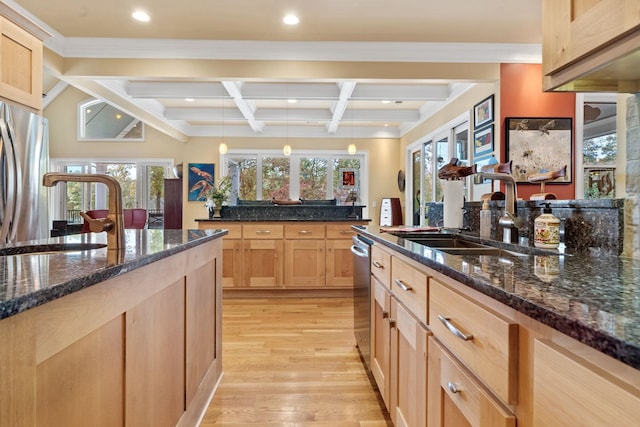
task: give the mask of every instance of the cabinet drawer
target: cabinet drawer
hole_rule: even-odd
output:
[[[423,273],[397,257],[393,256],[391,259],[391,289],[396,298],[402,302],[421,322],[427,324],[427,300],[428,296],[427,287],[427,276]]]
[[[325,226],[318,224],[287,224],[284,231],[286,239],[316,239],[325,237]]]
[[[357,234],[352,228],[351,224],[346,223],[344,224],[328,224],[326,227],[326,237],[332,239],[349,239]]]
[[[481,306],[431,278],[429,286],[429,325],[434,335],[499,397],[509,404],[514,404],[517,400],[517,374],[518,324]]]
[[[243,238],[248,239],[282,239],[284,234],[283,231],[283,225],[275,224],[244,224],[243,227]]]
[[[228,230],[228,234],[223,237],[226,239],[241,239],[242,237],[242,225],[240,224],[236,224],[224,223],[219,225],[219,228]]]
[[[384,286],[388,289],[391,289],[390,283],[391,275],[391,255],[387,252],[374,244],[371,248],[371,267],[372,275],[376,277],[380,282]]]
[[[440,387],[455,406],[464,416],[465,420],[476,421],[480,426],[503,427],[516,427],[516,417],[498,401],[480,384],[449,354],[441,349],[440,358]]]

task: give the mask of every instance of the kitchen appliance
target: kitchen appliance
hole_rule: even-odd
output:
[[[370,300],[371,296],[370,285],[370,275],[371,277],[370,257],[372,241],[360,235],[352,237],[351,251],[353,254],[353,288],[354,292],[353,296],[354,308],[354,333],[357,347],[368,371],[370,371],[370,321],[371,317],[370,312]]]
[[[42,184],[42,175],[48,171],[49,157],[47,120],[20,105],[0,101],[0,243],[15,242],[40,239],[48,237],[49,218],[48,199],[48,191]]]

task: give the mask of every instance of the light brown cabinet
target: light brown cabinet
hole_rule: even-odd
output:
[[[344,289],[353,287],[353,262],[350,250],[352,237],[355,233],[350,226],[361,222],[332,223],[314,222],[209,222],[199,221],[199,229],[220,228],[226,229],[230,232],[224,238],[224,251],[223,282],[226,289],[240,290],[253,289],[271,290],[280,289]]]
[[[2,412],[0,427],[66,426],[193,426],[206,409],[209,398],[222,374],[221,345],[221,238],[187,250],[0,321],[0,356],[3,362],[0,368],[0,408]]]
[[[4,17],[0,16],[0,96],[7,99],[27,106],[39,111],[42,107],[42,80],[43,52],[42,41]]]
[[[491,394],[471,373],[434,338],[430,336],[428,347],[429,358],[428,379],[428,427],[516,427],[516,417]],[[564,424],[547,424],[551,425],[566,425]]]
[[[637,425],[640,419],[640,389],[631,387],[608,374],[601,366],[597,366],[578,355],[548,340],[534,340],[535,365],[534,370],[534,426],[557,425],[579,425],[584,427],[625,426]]]
[[[371,353],[370,368],[386,407],[390,409],[390,375],[391,345],[391,327],[390,323],[391,295],[389,291],[377,278],[373,277],[371,281],[371,338],[370,343]]]
[[[543,90],[622,92],[634,93],[640,91],[640,48],[640,0],[543,0],[542,18],[543,28]]]

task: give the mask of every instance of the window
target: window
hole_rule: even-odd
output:
[[[412,206],[413,217],[412,221],[413,225],[423,225],[427,214],[425,207],[427,202],[442,201],[443,193],[440,181],[437,177],[437,171],[454,157],[458,158],[460,165],[469,165],[468,113],[460,116],[428,136],[421,142],[409,147],[409,168],[412,172],[411,184],[413,188],[407,194],[412,195],[412,201],[407,200],[408,205]],[[467,197],[470,189],[466,188]]]
[[[310,200],[336,199],[338,204],[343,204],[350,191],[357,191],[360,200],[366,199],[363,177],[366,155],[362,154],[351,155],[330,153],[321,151],[307,151],[285,156],[278,152],[266,153],[248,153],[230,151],[226,156],[226,167],[230,176],[237,177],[238,199],[245,200],[299,199]],[[344,184],[342,173],[348,170],[353,172],[353,185]]]
[[[582,149],[583,159],[583,198],[616,198],[616,168],[617,150],[616,117],[617,109],[615,101],[610,102],[585,100],[583,106],[584,119]]]
[[[106,174],[115,178],[120,184],[122,191],[123,208],[142,208],[152,211],[161,212],[164,206],[164,176],[170,176],[171,161],[140,160],[127,162],[118,161],[60,160],[52,159],[52,170],[68,173],[97,173]],[[72,223],[81,223],[80,211],[85,211],[95,209],[106,209],[108,205],[108,191],[105,185],[100,183],[85,183],[69,182],[64,185],[59,184],[52,189],[51,210],[54,214],[54,219],[64,219]]]
[[[78,105],[78,140],[104,141],[108,140],[119,141],[144,141],[144,124],[139,120],[103,101],[98,99],[91,99]]]

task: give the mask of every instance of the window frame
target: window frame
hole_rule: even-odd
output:
[[[238,159],[247,159],[256,158],[258,171],[257,182],[257,193],[256,198],[259,200],[264,200],[262,193],[262,159],[266,157],[286,157],[290,159],[290,191],[289,195],[290,199],[295,200],[299,198],[300,190],[300,159],[305,157],[328,158],[329,170],[333,173],[333,159],[338,158],[360,158],[361,162],[361,166],[359,175],[360,181],[359,199],[363,204],[368,198],[369,190],[368,175],[369,154],[367,150],[360,150],[355,154],[351,155],[346,151],[301,149],[296,149],[290,156],[285,156],[281,150],[272,149],[268,150],[242,149],[229,149],[227,153],[220,155],[220,176],[224,176],[228,174],[229,168],[229,161],[234,161]],[[333,199],[333,174],[327,183],[327,199]]]

